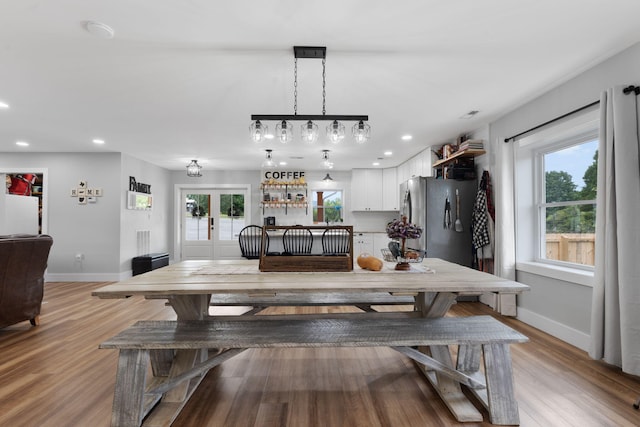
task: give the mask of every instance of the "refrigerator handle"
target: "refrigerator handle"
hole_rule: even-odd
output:
[[[403,209],[404,210],[403,215],[407,216],[407,221],[412,224],[412,207],[410,190],[408,188],[405,192],[404,198]]]

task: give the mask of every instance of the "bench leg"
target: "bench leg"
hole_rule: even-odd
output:
[[[146,383],[147,369],[149,357],[147,350],[135,350],[123,349],[119,351],[119,356],[113,404],[111,426],[114,427],[128,427],[141,425],[142,420],[144,416],[144,391],[146,387]]]
[[[487,388],[488,409],[491,423],[501,425],[519,425],[519,415],[517,402],[515,398],[510,350],[509,344],[483,344],[485,369]]]
[[[426,372],[427,377],[438,393],[444,402],[459,422],[479,422],[483,421],[482,415],[463,393],[459,382],[437,372]],[[429,346],[431,357],[453,369],[453,360],[448,346]]]
[[[198,362],[202,361],[203,355],[206,351],[201,349],[195,349],[191,350],[180,350],[176,351],[175,359],[171,368],[169,376],[171,378],[175,377],[191,369]],[[183,382],[166,393],[163,397],[162,402],[185,402],[187,399],[190,391],[191,379]]]
[[[170,371],[174,356],[174,350],[150,350],[150,359],[154,377],[164,377],[169,376]]]

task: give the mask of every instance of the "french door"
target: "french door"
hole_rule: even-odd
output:
[[[181,194],[181,222],[182,228],[181,235],[181,260],[237,259],[241,257],[238,239],[239,231],[247,224],[245,204],[247,200],[247,189],[182,189]]]

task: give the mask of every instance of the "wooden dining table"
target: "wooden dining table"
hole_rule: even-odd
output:
[[[393,263],[384,263],[382,271],[369,271],[355,267],[352,272],[259,272],[257,260],[241,260],[183,261],[93,290],[92,295],[101,298],[126,298],[139,295],[150,299],[166,298],[177,315],[177,320],[206,320],[212,318],[210,307],[212,296],[235,294],[264,303],[280,295],[293,295],[298,300],[306,295],[324,293],[335,295],[345,294],[414,296],[414,315],[432,318],[445,316],[449,309],[460,295],[479,295],[484,293],[517,294],[530,289],[526,285],[439,259],[427,258],[420,263],[413,264],[409,271],[395,271]],[[438,393],[459,421],[483,421],[482,415],[463,393],[459,383],[436,384],[432,382]],[[430,355],[446,365],[454,365],[447,355]],[[173,363],[178,363],[177,351]]]

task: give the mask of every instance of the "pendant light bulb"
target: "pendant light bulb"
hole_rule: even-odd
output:
[[[255,120],[257,121],[252,122],[250,126],[250,135],[253,141],[257,143],[264,141],[268,132],[268,128],[266,125],[262,124],[260,120]]]
[[[364,143],[369,140],[370,136],[370,125],[361,120],[353,126],[352,131],[353,136],[356,142],[360,144]]]
[[[276,127],[276,134],[282,144],[290,142],[293,138],[292,126],[291,123],[283,119]]]
[[[265,152],[266,152],[266,156],[264,162],[263,160],[262,167],[265,168],[271,168],[275,167],[275,163],[272,159],[272,150],[270,149],[266,149]]]
[[[329,160],[329,154],[328,156],[329,150],[321,150],[323,151],[323,155],[322,156],[323,160],[322,164],[324,169],[332,169],[334,165],[332,161]]]
[[[327,134],[331,142],[335,144],[342,142],[345,136],[345,129],[344,125],[336,120],[334,120],[327,128]]]
[[[318,130],[318,126],[310,120],[305,123],[301,125],[301,136],[303,141],[310,144],[316,142],[319,134]]]

